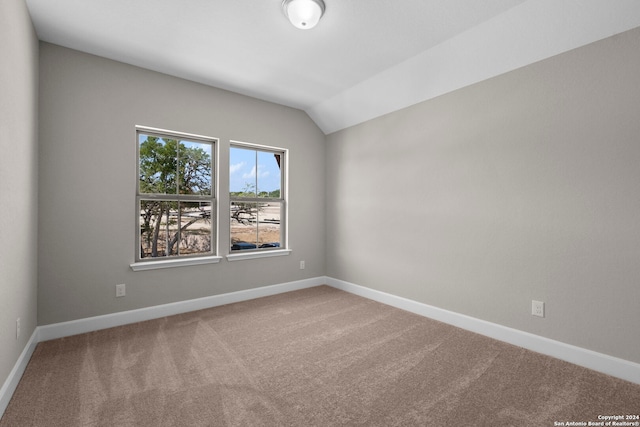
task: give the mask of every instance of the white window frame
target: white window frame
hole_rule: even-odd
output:
[[[218,256],[218,223],[217,184],[219,139],[213,137],[136,125],[135,131],[136,151],[136,194],[135,201],[136,205],[135,212],[136,235],[135,242],[135,262],[129,265],[135,271],[193,265],[219,263],[222,257]],[[193,195],[179,194],[178,190],[175,194],[166,194],[144,193],[140,192],[140,147],[139,134],[149,135],[162,138],[166,138],[211,144],[211,195]],[[210,219],[211,223],[211,252],[204,254],[179,255],[168,257],[159,257],[141,258],[140,250],[141,246],[140,219],[140,200],[152,200],[178,202],[191,201],[199,201],[210,203],[211,207]]]
[[[231,140],[230,143],[230,149],[237,148],[252,150],[276,154],[280,154],[280,198],[256,197],[252,198],[231,196],[229,188],[228,191],[229,197],[228,212],[230,212],[232,203],[237,202],[262,203],[271,201],[281,204],[280,221],[280,248],[260,248],[231,251],[231,217],[229,227],[229,242],[227,260],[232,261],[271,257],[284,256],[288,255],[292,252],[288,244],[288,178],[289,150],[282,148],[252,143]]]

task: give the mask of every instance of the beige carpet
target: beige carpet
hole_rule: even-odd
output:
[[[640,414],[640,386],[622,381],[362,298],[326,286],[322,286],[241,303],[40,343],[3,417],[0,426],[330,426],[335,425],[388,426],[554,426],[554,422],[598,421],[598,415]]]

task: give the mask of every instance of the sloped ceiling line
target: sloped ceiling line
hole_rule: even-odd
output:
[[[176,0],[26,0],[38,37],[43,41],[299,109],[304,110],[326,135],[622,32],[640,26],[640,0],[405,0],[401,2],[375,0],[327,0],[326,14],[313,30],[299,30],[290,25],[281,9],[281,0],[191,0],[187,2]]]
[[[609,2],[596,0],[584,1],[570,1],[541,0],[527,2],[493,18],[358,84],[323,102],[305,110],[326,135],[340,130],[496,76],[579,47],[640,26],[640,2],[631,0]]]

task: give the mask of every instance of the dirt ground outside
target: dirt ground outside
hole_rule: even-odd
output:
[[[231,245],[242,242],[256,243],[256,224],[248,225],[241,224],[234,220],[232,220],[231,229]],[[265,243],[271,243],[280,242],[280,224],[259,223],[259,231],[257,244],[258,246]]]
[[[281,209],[280,205],[264,205],[258,210],[251,211],[251,215],[239,216],[244,220],[238,221],[234,216],[232,207],[231,218],[230,234],[231,240],[231,245],[243,242],[248,243],[255,244],[259,246],[266,243],[279,243],[281,234],[280,223]]]
[[[253,244],[257,246],[270,243],[280,243],[281,239],[280,214],[280,206],[271,206],[267,205],[240,222],[231,216],[230,235],[232,245],[243,242]],[[201,211],[194,210],[193,212],[185,211],[185,215],[181,219],[180,227],[188,226],[180,234],[179,250],[181,255],[205,254],[211,252],[211,221],[209,217],[198,218],[196,222],[191,222],[194,217],[188,213],[197,214]],[[165,256],[167,243],[175,234],[178,230],[178,223],[173,221],[167,226],[166,222],[163,217],[158,240],[158,256]],[[150,235],[141,235],[141,258],[151,257],[151,244]],[[171,217],[177,220],[177,214]],[[141,216],[141,227],[143,221]]]

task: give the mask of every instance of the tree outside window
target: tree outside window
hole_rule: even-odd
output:
[[[213,154],[214,139],[147,129],[139,127],[137,131],[139,181],[137,198],[138,224],[138,260],[145,260],[169,257],[184,257],[202,255],[212,255],[215,247],[213,220],[215,209]]]

